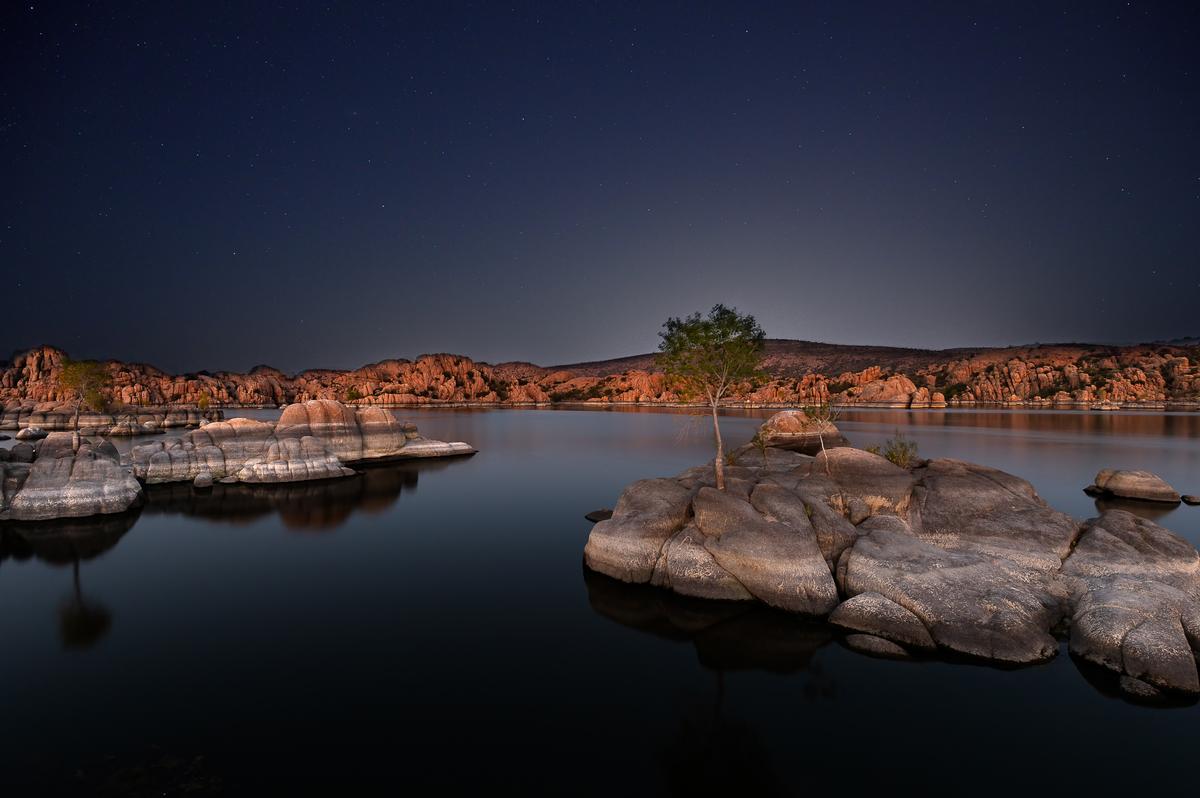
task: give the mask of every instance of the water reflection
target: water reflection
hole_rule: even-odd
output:
[[[73,594],[59,607],[59,635],[64,648],[85,649],[94,646],[110,629],[112,622],[111,612],[102,604],[93,599],[85,600],[81,588],[79,561],[73,562]]]
[[[1169,528],[1169,523],[1163,520],[1174,513],[1179,507],[1179,503],[1172,503],[1121,498],[1110,496],[1095,497],[1096,514],[1101,514],[1107,510],[1116,509],[1125,510],[1133,514],[1147,519]]]
[[[591,608],[598,614],[623,625],[669,640],[692,642],[701,665],[718,672],[752,670],[786,673],[805,672],[823,678],[818,661],[814,662],[815,653],[834,639],[834,633],[826,624],[772,609],[758,602],[726,602],[692,598],[650,586],[626,584],[583,567],[583,575]],[[832,682],[822,678],[814,681],[814,696],[832,690]]]
[[[57,566],[72,564],[93,559],[113,548],[138,520],[139,512],[135,510],[128,513],[87,518],[0,525],[0,561],[8,559],[23,561],[33,558]]]
[[[1121,689],[1122,676],[1110,669],[1070,654],[1071,660],[1084,680],[1098,693],[1106,698],[1120,701],[1129,704],[1142,705],[1160,708],[1183,708],[1195,706],[1200,699],[1182,694],[1164,693],[1151,697],[1141,697]]]
[[[85,649],[93,647],[111,630],[113,613],[94,597],[85,597],[82,585],[80,562],[91,560],[112,549],[136,522],[139,513],[135,511],[114,516],[10,525],[0,529],[0,561],[10,558],[20,561],[34,558],[55,566],[71,565],[73,590],[60,604],[57,613],[59,638],[65,649]]]
[[[420,472],[444,469],[455,465],[449,461],[430,460],[363,467],[354,477],[330,480],[277,484],[216,484],[211,489],[197,490],[187,483],[148,486],[145,514],[180,514],[199,518],[215,523],[246,524],[276,513],[286,528],[298,531],[326,531],[342,526],[353,514],[381,515],[394,505],[403,493],[416,490]]]

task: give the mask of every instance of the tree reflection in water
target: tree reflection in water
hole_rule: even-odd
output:
[[[754,728],[728,713],[726,673],[757,670],[802,676],[805,680],[803,694],[811,701],[833,696],[836,684],[815,657],[817,651],[835,639],[835,633],[824,623],[778,611],[756,602],[727,602],[690,598],[651,586],[626,584],[583,567],[590,608],[598,614],[622,625],[669,640],[693,644],[700,664],[713,672],[713,691],[710,700],[684,708],[675,733],[659,752],[673,794],[705,794],[727,788],[737,794],[772,795],[782,791],[773,770],[765,742]]]
[[[73,592],[58,608],[59,635],[64,648],[85,649],[94,646],[108,633],[112,624],[112,614],[103,604],[92,598],[85,598],[81,584],[80,563],[97,557],[114,547],[137,520],[138,511],[118,515],[44,522],[13,524],[0,530],[0,560],[11,558],[18,560],[36,559],[54,566],[71,565],[73,574]]]

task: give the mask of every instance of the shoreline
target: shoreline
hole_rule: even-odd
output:
[[[1113,403],[1104,406],[1078,402],[1064,403],[1042,402],[953,402],[915,404],[879,402],[862,402],[834,404],[842,412],[860,409],[926,410],[983,410],[1101,412],[1138,411],[1164,413],[1185,413],[1200,412],[1200,401],[1177,402]],[[350,407],[367,407],[433,409],[576,409],[605,410],[615,408],[633,408],[698,409],[708,411],[709,406],[705,403],[659,402],[570,401],[550,402],[440,402],[386,403],[347,402]],[[729,402],[721,405],[721,410],[766,410],[802,409],[813,405],[794,403],[763,403]],[[218,410],[278,410],[286,405],[222,405],[211,406]]]

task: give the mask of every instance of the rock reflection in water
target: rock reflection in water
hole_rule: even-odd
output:
[[[186,482],[147,486],[146,514],[183,514],[221,523],[248,523],[272,514],[278,514],[284,526],[293,530],[324,531],[343,525],[356,511],[370,515],[383,513],[397,501],[402,492],[416,489],[419,472],[451,467],[454,463],[439,461],[421,461],[362,467],[356,476],[341,479],[279,484],[216,484],[211,489],[197,490]]]
[[[1118,700],[1128,704],[1132,704],[1166,708],[1179,708],[1197,705],[1197,698],[1175,693],[1159,692],[1154,695],[1139,695],[1137,690],[1122,689],[1122,681],[1128,678],[1109,669],[1072,655],[1070,659],[1086,682],[1098,693],[1110,699]]]
[[[672,794],[701,794],[720,793],[766,795],[780,794],[781,787],[762,736],[753,726],[732,715],[727,706],[726,672],[758,670],[787,674],[802,673],[808,678],[803,691],[810,700],[829,697],[835,686],[813,655],[836,637],[826,624],[775,610],[757,602],[724,602],[691,598],[646,585],[626,584],[583,567],[590,607],[598,614],[623,625],[669,640],[693,643],[700,663],[714,672],[711,695],[685,704],[657,755]]]
[[[819,665],[812,660],[816,652],[835,638],[834,633],[825,623],[778,611],[757,602],[726,602],[691,598],[646,585],[634,585],[621,582],[583,567],[583,573],[591,608],[600,615],[632,628],[672,640],[693,642],[701,665],[717,671],[763,670],[778,673],[808,672],[819,676]]]
[[[33,558],[54,565],[68,565],[93,559],[114,547],[133,526],[139,517],[139,510],[126,513],[85,518],[0,525],[0,561],[11,558],[19,561]]]
[[[1098,514],[1101,514],[1108,510],[1118,509],[1130,512],[1137,516],[1157,522],[1174,512],[1178,508],[1178,504],[1122,498],[1110,496],[1096,497],[1095,502]]]
[[[123,514],[44,522],[13,524],[0,528],[0,559],[26,560],[33,558],[55,566],[71,565],[73,590],[60,604],[57,616],[60,640],[65,649],[87,649],[97,644],[112,628],[112,612],[93,597],[85,596],[82,586],[80,563],[97,557],[114,547],[137,520],[138,511]]]

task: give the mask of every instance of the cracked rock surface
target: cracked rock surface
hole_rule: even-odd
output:
[[[111,444],[100,439],[86,438],[71,432],[53,432],[38,443],[32,462],[0,462],[0,520],[31,521],[120,513],[135,505],[142,496],[141,486],[121,464],[117,451]]]

